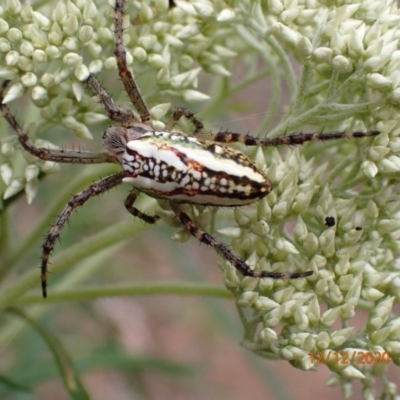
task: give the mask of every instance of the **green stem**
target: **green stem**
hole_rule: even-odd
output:
[[[180,296],[200,296],[226,298],[232,298],[232,294],[226,289],[220,286],[179,282],[165,282],[161,283],[148,283],[129,285],[121,285],[81,288],[71,290],[55,291],[41,304],[50,304],[68,301],[84,301],[93,300],[106,297],[141,296],[175,295]],[[29,294],[15,301],[17,305],[27,305],[36,304],[42,297],[38,294]]]
[[[51,270],[53,274],[59,273],[69,268],[78,262],[100,251],[116,244],[129,237],[147,229],[149,225],[147,225],[131,218],[127,219],[112,225],[98,233],[79,243],[55,255],[52,259],[52,266]],[[34,267],[31,270],[18,278],[18,280],[10,284],[8,288],[2,290],[0,296],[0,309],[13,305],[19,297],[30,289],[37,287],[39,283],[39,277],[38,272]],[[146,205],[152,204],[152,209],[155,209],[156,201],[149,202]],[[147,208],[145,211],[151,213],[151,209]]]
[[[38,240],[41,239],[48,228],[54,221],[55,215],[59,214],[60,210],[67,204],[73,194],[78,192],[93,182],[99,176],[103,176],[115,172],[115,166],[106,165],[108,166],[99,166],[85,169],[73,179],[63,189],[57,198],[47,210],[47,212],[41,220],[20,245],[8,256],[0,270],[0,282],[6,277],[9,272],[19,261],[23,259],[36,244]]]

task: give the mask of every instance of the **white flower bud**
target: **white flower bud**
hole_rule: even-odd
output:
[[[150,109],[150,114],[152,118],[159,120],[166,115],[170,108],[171,104],[172,103],[162,103],[155,106]]]
[[[258,293],[251,291],[246,291],[241,293],[237,301],[240,306],[243,307],[250,307],[255,303],[258,298]]]
[[[313,51],[313,46],[311,42],[307,37],[303,36],[301,36],[296,48],[297,53],[300,57],[305,58],[309,57],[312,53]]]
[[[34,199],[36,195],[38,190],[39,182],[37,178],[34,178],[26,183],[25,188],[25,192],[28,204],[31,204]]]
[[[22,6],[19,0],[6,0],[6,10],[12,14],[17,15],[21,13]]]
[[[85,23],[91,24],[97,19],[98,15],[98,10],[96,6],[93,1],[86,1],[85,4],[83,11],[83,17],[85,21]]]
[[[169,1],[167,0],[154,0],[154,5],[161,15],[167,12],[169,8]]]
[[[168,66],[164,66],[166,67],[161,68],[157,74],[157,81],[161,84],[168,84],[170,80],[170,71]]]
[[[50,25],[50,20],[45,16],[39,12],[35,11],[32,11],[32,18],[35,23],[42,29],[46,30]]]
[[[89,68],[90,73],[95,74],[96,74],[102,70],[103,64],[102,60],[95,60],[91,61],[88,68]]]
[[[26,87],[30,87],[36,85],[37,81],[38,81],[37,77],[34,73],[30,72],[28,72],[21,77],[21,81],[24,86]]]
[[[351,71],[353,67],[351,61],[350,63],[349,59],[341,55],[336,55],[332,60],[331,64],[334,69],[341,73],[345,73]]]
[[[394,85],[393,84],[392,80],[378,73],[370,73],[372,74],[367,74],[366,79],[367,84],[372,88],[375,89],[385,89],[390,88]]]
[[[272,343],[277,341],[278,339],[278,337],[276,333],[273,329],[269,328],[265,328],[260,332],[259,336],[262,341],[266,343]]]
[[[48,35],[49,41],[52,44],[57,46],[61,44],[63,40],[64,36],[64,34],[59,25],[57,22],[54,22],[52,26]]]
[[[138,45],[142,47],[147,50],[153,50],[155,46],[158,41],[157,36],[152,34],[147,34],[139,37],[138,41]]]
[[[348,379],[365,379],[366,377],[364,374],[354,367],[350,365],[343,369],[342,373],[340,374]]]
[[[117,66],[116,60],[114,56],[107,58],[104,63],[104,68],[107,70],[114,70],[118,67]]]
[[[103,53],[103,50],[100,44],[93,42],[95,41],[90,41],[87,46],[87,47],[89,53],[92,58],[101,58]],[[112,58],[111,56],[110,58]]]
[[[39,169],[37,165],[31,164],[27,166],[25,170],[25,178],[27,182],[32,181],[30,180],[36,179],[39,173]]]
[[[324,350],[328,348],[330,343],[330,338],[328,333],[324,331],[320,333],[319,333],[315,340],[316,347],[321,350]]]
[[[92,27],[88,25],[83,25],[79,30],[78,36],[81,42],[84,43],[88,43],[93,37],[93,29]]]
[[[300,35],[298,33],[279,22],[274,24],[271,28],[271,32],[276,36],[282,39],[286,44],[290,46],[295,47],[297,46],[300,39]]]
[[[9,25],[4,19],[0,18],[0,34],[2,34],[6,33],[9,29]]]
[[[73,93],[77,101],[80,102],[82,99],[84,92],[84,90],[82,86],[79,82],[73,82],[71,86],[72,90]]]
[[[329,327],[333,325],[336,321],[338,318],[340,314],[340,307],[334,307],[336,308],[331,308],[324,312],[320,319],[320,323],[327,327]]]
[[[31,57],[35,49],[31,43],[26,41],[25,41],[21,43],[20,48],[20,53],[25,56],[27,57]]]
[[[5,79],[11,80],[15,78],[19,75],[19,72],[17,68],[13,67],[6,67],[8,68],[4,68],[0,69],[0,78]]]
[[[13,28],[11,28],[7,33],[7,38],[12,42],[17,43],[21,41],[22,37],[22,33],[19,29]]]
[[[46,74],[43,74],[40,81],[42,85],[46,88],[48,88],[54,85],[55,83],[55,78],[53,74],[49,73],[44,73]]]
[[[74,15],[75,16],[80,18],[81,17],[81,13],[78,7],[70,0],[68,0],[67,3],[67,15],[70,14]]]
[[[61,55],[61,51],[58,47],[51,45],[47,47],[46,51],[46,55],[48,55],[50,59],[56,59],[60,57]]]
[[[89,77],[90,73],[90,72],[86,65],[82,64],[75,69],[75,77],[80,81],[84,81]]]
[[[8,52],[5,58],[6,64],[8,66],[13,66],[18,64],[18,61],[20,56],[18,52],[13,50]]]
[[[177,34],[176,32],[176,37],[179,39],[188,39],[199,34],[199,29],[197,25],[193,24],[188,24],[190,25],[185,25]]]
[[[149,22],[150,21],[154,18],[154,14],[152,8],[145,2],[141,2],[140,5],[140,10],[139,15],[141,20],[145,23]]]
[[[3,104],[5,104],[14,100],[20,97],[24,92],[24,86],[20,83],[15,83],[9,88],[3,100]]]
[[[361,169],[366,176],[370,178],[374,178],[378,172],[378,169],[375,163],[371,161],[364,161],[361,165]]]
[[[77,66],[81,64],[82,62],[82,57],[79,55],[75,53],[70,53],[72,52],[65,54],[63,58],[63,63],[68,66],[71,67]]]
[[[165,66],[167,66],[168,63],[166,61],[161,55],[153,53],[152,53],[148,55],[148,59],[149,65],[155,68],[161,68]]]
[[[75,53],[79,53],[79,47],[80,45],[78,39],[75,37],[66,37],[64,41],[63,42],[64,47],[68,50]],[[90,42],[88,46],[87,47],[90,54],[91,56],[92,54],[92,47],[96,45],[94,42]]]
[[[23,181],[20,179],[15,179],[11,181],[11,182],[7,187],[3,195],[3,199],[5,200],[11,197],[19,192],[24,186]]]
[[[63,1],[60,0],[57,4],[52,13],[52,17],[53,21],[60,23],[64,23],[63,22],[67,15],[67,11]]]
[[[217,17],[217,21],[222,22],[231,21],[235,18],[236,14],[234,9],[226,8],[219,13]]]
[[[10,51],[11,50],[11,46],[9,41],[8,40],[4,38],[0,38],[0,52],[5,53]]]
[[[203,101],[209,100],[210,98],[211,97],[207,95],[195,90],[187,89],[182,91],[182,95],[183,99],[189,103]]]
[[[39,86],[36,86],[32,89],[31,96],[34,101],[38,101],[45,100],[47,97],[47,91],[44,87],[37,85]]]
[[[60,168],[59,164],[55,162],[51,161],[46,161],[40,166],[41,170],[45,173],[54,173],[59,172]]]
[[[69,36],[73,36],[77,31],[79,27],[79,23],[77,18],[75,15],[69,14],[65,20],[64,20],[62,28],[65,33]]]
[[[278,15],[281,14],[284,8],[284,7],[281,1],[279,0],[268,0],[268,9],[270,13],[274,15]]]
[[[47,45],[47,39],[44,33],[31,25],[30,27],[29,25],[29,33],[27,34],[26,35],[24,31],[24,36],[28,38],[30,34],[31,41],[35,48],[41,49],[45,49]]]
[[[42,50],[38,49],[34,51],[32,55],[32,58],[35,63],[42,64],[47,62],[47,56],[45,52]]]
[[[4,143],[0,146],[1,152],[5,157],[9,157],[13,155],[14,153],[14,146],[10,143],[6,143],[8,142]]]
[[[3,181],[6,185],[10,185],[13,175],[13,169],[12,169],[10,164],[8,163],[2,163],[0,167],[0,174]],[[2,147],[2,151],[3,149],[3,148],[4,144]],[[2,153],[4,154],[3,150]]]

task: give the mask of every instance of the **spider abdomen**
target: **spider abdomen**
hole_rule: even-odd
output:
[[[273,187],[268,179],[255,165],[250,159],[241,152],[226,146],[209,141],[199,141],[196,137],[183,135],[175,132],[149,132],[134,140],[129,141],[122,159],[124,174],[123,181],[131,184],[135,187],[153,197],[160,198],[166,198],[177,202],[221,206],[238,206],[248,204],[265,197]]]

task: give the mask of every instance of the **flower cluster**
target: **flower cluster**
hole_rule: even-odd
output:
[[[400,266],[396,256],[399,252],[400,206],[395,187],[400,169],[400,116],[398,110],[400,95],[399,11],[396,2],[369,0],[354,4],[343,1],[240,0],[236,2],[217,0],[175,1],[171,8],[167,0],[129,1],[124,34],[128,64],[134,66],[136,76],[149,104],[157,104],[151,110],[157,128],[163,127],[162,120],[174,99],[191,102],[209,99],[197,89],[199,71],[203,70],[217,79],[209,105],[205,105],[204,115],[215,116],[215,110],[241,89],[266,76],[271,77],[271,91],[265,94],[270,104],[260,125],[260,133],[275,135],[298,131],[307,126],[322,130],[378,130],[382,133],[373,140],[349,141],[308,145],[301,149],[286,151],[259,149],[251,154],[274,184],[274,191],[253,207],[218,212],[226,225],[217,231],[231,240],[232,248],[254,268],[291,272],[313,270],[312,277],[287,282],[242,278],[230,264],[222,263],[227,287],[235,294],[237,307],[245,329],[243,345],[261,356],[287,359],[293,366],[306,370],[313,368],[310,353],[347,350],[388,352],[395,365],[400,365],[400,321],[392,306],[399,302]],[[53,9],[43,6],[40,11],[17,0],[7,0],[0,7],[0,78],[13,80],[5,100],[10,103],[28,92],[36,108],[27,112],[27,118],[39,112],[36,124],[25,125],[26,131],[33,137],[54,126],[62,126],[85,138],[92,138],[89,126],[105,119],[104,111],[84,92],[84,81],[90,73],[99,74],[117,69],[113,53],[112,8],[101,0],[60,0]],[[30,202],[34,196],[40,171],[53,172],[58,166],[25,155],[24,173],[17,175],[17,139],[13,135],[1,137],[0,171],[5,199],[25,188]],[[383,375],[387,366],[345,365],[331,359],[327,365],[334,373],[328,384],[341,384],[344,396],[351,396],[351,379],[363,379],[365,398],[374,398],[374,378]],[[288,87],[290,97],[280,124],[275,121],[283,94],[283,83]],[[227,78],[237,65],[245,65],[248,73],[237,83]],[[368,314],[368,321],[360,330],[352,323],[360,308]],[[207,209],[197,216],[201,226],[209,226],[210,214]],[[383,391],[390,397],[398,389],[385,380]],[[299,78],[293,59],[303,69]],[[185,236],[178,232],[176,238]]]
[[[13,81],[4,98],[4,103],[11,103],[27,92],[36,108],[24,113],[25,123],[40,111],[40,119],[34,124],[26,124],[25,129],[31,137],[38,136],[53,127],[63,127],[86,139],[92,139],[90,126],[108,119],[94,100],[85,93],[85,81],[90,72],[104,77],[102,72],[116,70],[116,62],[113,52],[114,41],[113,24],[113,1],[58,1],[54,7],[50,2],[39,11],[35,9],[35,1],[30,5],[22,5],[19,0],[7,0],[0,7],[0,79]],[[135,72],[149,104],[156,104],[151,110],[155,128],[164,127],[160,119],[168,112],[170,105],[165,99],[191,103],[207,100],[208,96],[197,90],[198,74],[202,69],[219,76],[228,76],[229,72],[225,65],[236,53],[225,46],[226,36],[215,35],[219,24],[232,18],[231,12],[222,1],[217,10],[210,2],[189,3],[183,2],[177,7],[170,8],[168,0],[158,0],[151,3],[128,1],[129,12],[124,17],[124,44],[127,49],[127,61],[129,66],[135,65]],[[59,167],[53,163],[33,160],[28,156],[25,174],[16,174],[13,153],[17,147],[15,137],[1,138],[0,176],[5,186],[2,191],[4,200],[11,197],[25,187],[29,203],[36,194],[39,171],[47,173],[57,171]],[[37,138],[36,146],[55,146]],[[207,31],[207,38],[201,31]],[[196,62],[203,68],[195,67]]]

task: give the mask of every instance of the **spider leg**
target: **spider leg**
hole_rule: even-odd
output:
[[[236,269],[240,271],[242,275],[258,278],[286,279],[301,278],[313,274],[313,271],[308,271],[297,273],[286,273],[272,272],[261,270],[253,270],[232,251],[228,248],[229,247],[206,232],[198,229],[188,214],[181,210],[180,206],[176,203],[170,202],[171,207],[179,220],[185,228],[190,234],[201,242],[211,246],[224,258],[233,265]]]
[[[370,137],[379,135],[380,131],[357,131],[353,132],[341,131],[321,133],[299,133],[274,137],[258,138],[252,136],[226,131],[222,131],[215,133],[201,134],[201,140],[208,140],[225,143],[241,143],[247,146],[274,146],[287,145],[291,146],[296,145],[301,145],[310,141],[320,141],[340,139],[349,138],[347,139]]]
[[[98,79],[94,75],[90,74],[87,80],[89,86],[99,99],[101,103],[105,109],[110,119],[119,123],[124,124],[128,123],[135,120],[133,113],[129,110],[124,110],[116,106],[116,105],[111,97],[102,86]]]
[[[5,81],[1,86],[0,91],[0,110],[7,121],[16,133],[19,141],[26,151],[35,156],[43,160],[67,163],[92,164],[99,163],[116,163],[118,162],[115,157],[106,153],[85,152],[70,150],[59,150],[44,148],[39,148],[35,146],[14,117],[7,105],[2,102],[4,97],[3,95],[9,81]]]
[[[128,68],[126,57],[126,52],[123,43],[123,20],[125,0],[116,0],[115,5],[115,22],[115,53],[114,51],[117,63],[119,75],[126,91],[132,103],[140,115],[141,121],[143,123],[151,126],[150,112],[143,97],[131,71]]]
[[[49,257],[55,245],[56,241],[59,237],[63,228],[68,221],[71,214],[77,207],[81,206],[92,197],[99,195],[122,183],[123,173],[121,172],[104,178],[96,182],[72,197],[46,236],[43,245],[43,249],[41,267],[41,272],[42,294],[45,299],[47,296],[47,266]]]
[[[137,208],[133,207],[133,205],[139,193],[138,189],[133,189],[128,196],[125,201],[125,206],[128,212],[134,216],[139,218],[146,222],[146,223],[153,224],[159,219],[159,216],[150,216],[141,212]]]
[[[196,134],[200,132],[201,132],[204,127],[201,121],[197,119],[192,111],[186,108],[181,107],[177,107],[176,109],[167,122],[165,128],[166,131],[172,131],[173,128],[182,116],[184,116],[194,125],[195,129],[194,133]]]

